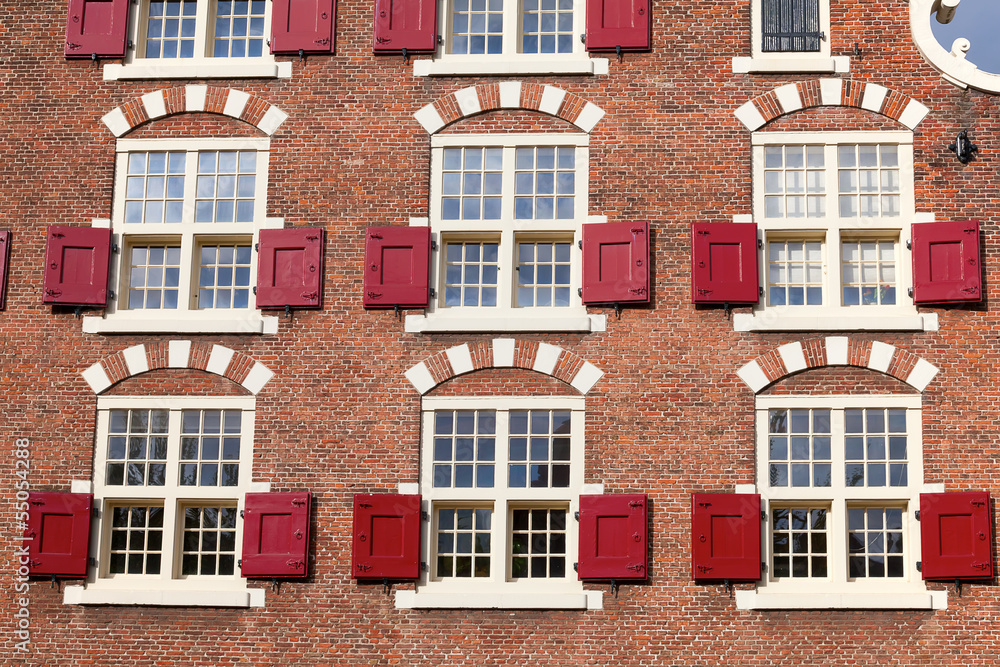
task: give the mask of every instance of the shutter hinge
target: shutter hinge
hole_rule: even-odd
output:
[[[913,296],[913,289],[911,288],[907,288],[907,295],[912,298]]]
[[[580,519],[580,513],[579,511],[575,511],[574,513],[574,517],[576,521],[579,521]]]
[[[114,253],[119,253],[119,247],[117,243],[112,243],[111,250]]]
[[[431,239],[431,249],[435,251],[439,250],[438,249],[438,246],[435,239]]]
[[[578,571],[578,562],[574,562],[573,565],[573,569],[574,571]]]
[[[238,567],[241,569],[242,569],[242,559],[239,559],[237,562]]]
[[[910,250],[912,250],[912,240],[910,239],[908,239],[905,244],[907,249]]]
[[[821,31],[818,33],[821,41],[826,41],[827,37],[825,31]]]
[[[244,518],[244,510],[240,510],[240,517],[241,519]]]
[[[763,249],[763,241],[760,239],[758,239],[757,242],[757,248],[759,249]]]
[[[97,561],[95,557],[91,556],[89,557],[88,558],[88,565],[94,567],[98,566],[97,565]]]
[[[915,517],[917,521],[920,521],[921,515],[921,514],[920,510],[916,510],[915,513]]]
[[[922,561],[917,561],[916,564],[916,568],[918,572],[922,572]]]
[[[583,295],[583,290],[581,286],[577,291],[578,291],[578,296],[582,297]]]
[[[100,517],[100,511],[98,507],[92,507],[92,508],[91,512],[92,518],[99,519]]]
[[[577,243],[579,249],[582,250],[583,248],[582,239],[579,239]]]
[[[108,293],[110,299],[112,300],[116,300],[116,294],[114,290],[109,290]]]
[[[427,562],[425,561],[421,561],[420,564],[420,570],[426,572],[428,569]]]
[[[252,291],[255,296],[257,295],[257,287],[255,286],[253,286]]]
[[[436,290],[434,288],[430,288],[429,291],[431,298],[437,298]]]
[[[761,297],[764,295],[764,288],[761,286],[759,286],[758,289],[758,296]]]
[[[421,516],[422,520],[427,521],[431,520],[430,519],[428,512],[424,510],[421,510]]]
[[[259,253],[259,242],[254,244],[254,250]]]
[[[761,563],[761,567],[762,573],[766,573],[768,569],[768,567],[767,563],[762,561]]]
[[[761,521],[766,523],[767,521],[767,515],[766,511],[760,511],[760,517]]]

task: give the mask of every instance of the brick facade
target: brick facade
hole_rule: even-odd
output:
[[[608,75],[414,76],[412,57],[372,54],[373,2],[342,0],[336,5],[336,54],[275,57],[293,68],[291,78],[104,81],[101,62],[63,58],[66,3],[47,0],[0,7],[0,108],[6,129],[0,147],[0,227],[13,232],[6,308],[0,314],[0,433],[5,455],[0,470],[0,652],[6,665],[609,665],[998,664],[1000,644],[992,622],[1000,608],[996,578],[966,582],[959,597],[953,583],[928,582],[929,591],[947,591],[946,609],[742,610],[722,582],[694,582],[691,575],[691,493],[731,493],[756,481],[755,402],[758,395],[895,394],[922,397],[923,482],[950,491],[1000,491],[995,301],[1000,277],[997,147],[1000,143],[1000,97],[952,85],[922,58],[912,40],[905,4],[830,0],[830,53],[850,57],[849,73],[734,74],[730,59],[750,55],[750,1],[652,4],[652,51],[609,56]],[[649,499],[647,580],[609,592],[607,582],[584,583],[584,590],[604,592],[600,609],[396,609],[393,596],[416,585],[360,581],[351,576],[353,494],[411,492],[421,478],[421,399],[498,395],[580,397],[585,401],[584,484],[602,484],[604,494],[645,493]],[[67,492],[93,482],[99,398],[177,395],[255,397],[252,480],[278,492],[308,490],[313,494],[309,577],[248,584],[267,591],[264,607],[64,604],[65,589],[79,582],[19,579],[20,490]],[[913,131],[914,208],[939,220],[980,220],[983,301],[917,309],[937,316],[937,330],[736,332],[731,318],[752,308],[691,304],[690,223],[725,222],[753,213],[751,133],[783,131]],[[402,225],[430,215],[432,135],[468,132],[589,134],[588,212],[609,222],[650,220],[651,302],[616,312],[612,306],[588,307],[590,315],[606,315],[605,331],[562,333],[532,331],[405,333],[403,313],[362,308],[365,226]],[[168,137],[246,137],[270,139],[266,213],[285,225],[326,228],[323,308],[275,313],[278,333],[85,333],[74,307],[41,304],[46,225],[88,225],[113,216],[117,139]],[[947,147],[967,127],[980,152],[963,165]],[[27,479],[18,476],[18,460],[28,461]],[[738,582],[735,593],[754,590],[753,582]]]

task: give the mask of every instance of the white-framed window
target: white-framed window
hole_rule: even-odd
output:
[[[924,490],[921,433],[921,400],[919,395],[763,395],[756,398],[757,490],[761,497],[764,574],[755,592],[743,591],[740,606],[761,608],[866,607],[930,608],[938,603],[926,589],[915,564],[920,560],[919,493]]]
[[[920,221],[914,210],[912,138],[911,132],[769,132],[753,134],[753,219],[758,225],[761,246],[760,283],[764,291],[752,314],[738,314],[733,322],[739,330],[906,329],[929,329],[937,326],[933,314],[919,314],[909,293],[912,270],[908,247],[912,222]]]
[[[111,225],[118,251],[112,255],[111,283],[114,294],[103,317],[85,317],[86,331],[180,331],[263,332],[273,328],[272,317],[263,317],[255,307],[253,291],[256,281],[257,255],[253,250],[260,228],[281,227],[280,219],[265,218],[269,144],[266,139],[180,139],[136,140],[120,139],[117,146],[114,200]]]
[[[433,60],[415,60],[413,72],[417,75],[494,74],[607,74],[608,59],[589,57],[579,36],[585,32],[586,3],[582,0],[440,0],[438,34],[443,37]]]
[[[432,303],[424,315],[407,317],[407,330],[591,330],[596,326],[581,302],[582,252],[579,246],[583,223],[597,220],[588,216],[588,136],[581,134],[439,135],[432,137],[430,219],[417,224],[430,224],[433,242],[431,266]]]
[[[264,0],[140,0],[132,3],[129,21],[129,46],[122,64],[106,64],[104,71],[105,79],[155,78],[288,77],[291,72],[290,62],[276,63],[269,50],[271,2]]]
[[[251,397],[99,397],[93,480],[94,505],[98,519],[92,523],[91,548],[92,564],[86,586],[71,593],[75,603],[120,603],[237,606],[263,605],[262,591],[248,588],[239,571],[243,524],[240,514],[247,491],[258,490],[251,484],[255,399]]]
[[[733,57],[733,71],[737,73],[797,72],[838,73],[849,72],[849,56],[831,56],[830,37],[831,31],[830,0],[751,0],[751,57]]]
[[[429,607],[588,608],[588,598],[572,567],[577,560],[578,525],[574,518],[584,480],[584,398],[578,397],[458,397],[454,398],[424,398],[422,408],[421,470],[419,488],[428,520],[424,522],[425,568],[417,585],[402,606]]]

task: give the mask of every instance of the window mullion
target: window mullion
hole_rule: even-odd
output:
[[[828,537],[830,565],[828,572],[830,579],[835,583],[846,583],[848,570],[847,570],[849,545],[847,539],[846,502],[843,498],[833,499],[828,519]]]
[[[215,2],[209,2],[199,1],[196,5],[195,48],[196,53],[202,57],[206,57],[210,56],[209,46],[210,38],[209,25],[213,18],[214,12]]]
[[[159,580],[172,581],[177,568],[177,549],[180,545],[178,531],[180,518],[182,514],[179,510],[176,488],[167,487],[167,491],[164,495],[163,504],[163,520],[161,558]]]
[[[519,44],[521,34],[520,17],[521,2],[517,1],[504,2],[503,9],[503,24],[502,53],[505,57],[515,55],[520,51]]]
[[[829,293],[824,299],[824,303],[833,307],[839,307],[843,304],[842,293],[842,286],[841,239],[840,228],[832,226],[825,232],[825,265],[826,275],[825,286]]]

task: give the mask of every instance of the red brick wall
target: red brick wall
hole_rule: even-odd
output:
[[[942,611],[740,611],[721,585],[696,585],[690,578],[689,494],[754,482],[753,392],[736,376],[737,368],[785,343],[816,338],[818,333],[735,333],[723,309],[690,304],[689,227],[693,221],[723,221],[751,212],[750,134],[732,114],[737,107],[786,83],[815,80],[816,75],[735,75],[729,58],[749,55],[749,2],[654,4],[653,51],[612,59],[610,76],[524,76],[525,82],[554,85],[601,107],[607,113],[590,137],[590,213],[618,220],[651,220],[652,304],[607,315],[607,332],[588,334],[513,334],[513,338],[555,344],[605,371],[586,399],[586,482],[603,482],[608,493],[643,492],[651,497],[649,582],[623,586],[599,611],[396,610],[381,585],[360,585],[349,575],[352,494],[389,491],[417,479],[420,399],[403,374],[409,367],[454,345],[491,341],[494,334],[407,334],[393,312],[361,309],[363,228],[428,215],[429,139],[411,114],[460,88],[499,80],[488,77],[417,78],[401,57],[371,55],[371,2],[341,0],[337,12],[337,55],[292,58],[292,79],[207,82],[248,92],[290,114],[271,140],[268,212],[289,224],[327,227],[325,308],[281,319],[277,336],[85,335],[71,309],[41,305],[45,225],[84,225],[111,212],[115,139],[99,119],[111,109],[184,81],[103,81],[100,64],[63,59],[65,1],[44,0],[0,6],[0,110],[5,128],[0,146],[0,226],[13,230],[8,306],[0,315],[0,439],[6,455],[0,457],[0,653],[10,665],[354,665],[997,664],[1000,646],[993,624],[1000,602],[994,581],[970,585]],[[30,438],[30,488],[61,490],[92,475],[96,402],[80,372],[129,346],[178,338],[220,344],[259,361],[276,373],[257,400],[254,477],[278,490],[310,489],[315,496],[311,576],[268,593],[265,609],[63,606],[62,591],[42,579],[15,593],[14,439]],[[958,490],[1000,491],[996,320],[992,307],[1000,277],[998,222],[1000,115],[996,97],[944,82],[912,44],[904,2],[832,2],[831,53],[851,56],[851,72],[838,78],[880,84],[931,108],[914,135],[916,210],[935,212],[939,220],[980,219],[987,299],[981,304],[939,309],[939,332],[850,332],[852,340],[879,340],[923,358],[941,369],[923,399],[924,479]],[[520,369],[494,369],[444,384],[434,395],[483,391],[570,393],[566,384]],[[765,130],[905,129],[880,115],[851,108],[817,108],[775,119]],[[912,390],[874,372],[835,368],[805,371],[772,390],[820,392],[860,386],[872,392]],[[150,122],[127,136],[262,136],[249,125],[217,116],[183,115]],[[202,393],[229,381],[163,370],[125,381],[109,394]],[[447,132],[568,129],[566,122],[520,111],[501,111],[455,124]],[[976,161],[962,166],[945,147],[967,126],[981,151]],[[13,611],[26,595],[31,621],[28,652],[15,652]]]

